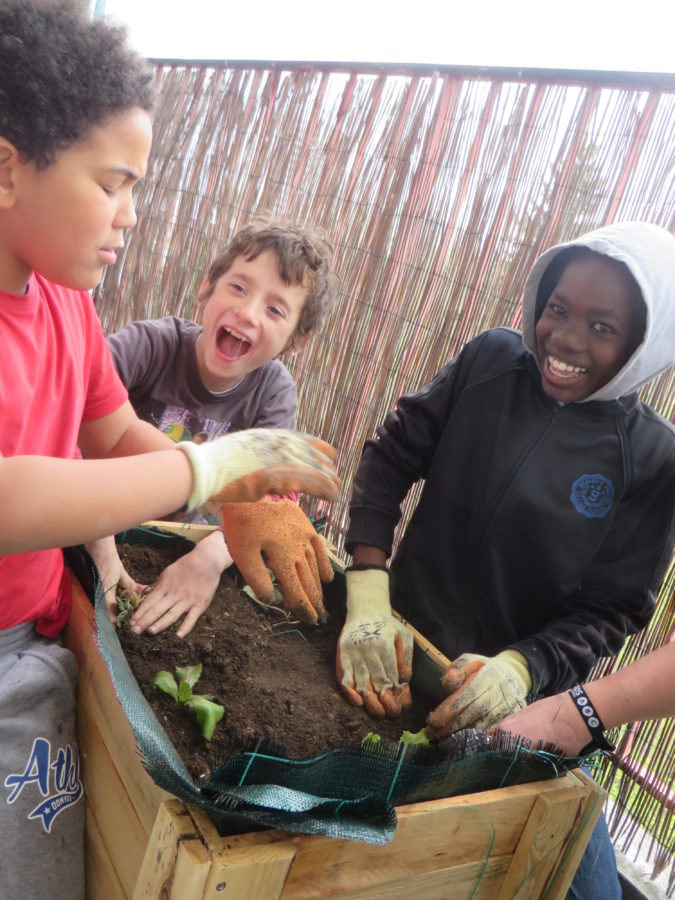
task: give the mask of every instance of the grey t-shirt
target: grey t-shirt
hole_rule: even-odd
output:
[[[227,432],[254,427],[296,428],[297,390],[292,377],[282,362],[273,360],[245,375],[241,382],[223,393],[211,393],[203,384],[198,369],[195,345],[202,326],[177,317],[135,322],[107,338],[117,370],[128,391],[131,403],[139,417],[153,424],[175,440],[211,440]]]

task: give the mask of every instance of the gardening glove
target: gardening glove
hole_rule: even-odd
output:
[[[389,574],[384,568],[363,569],[348,569],[346,573],[347,595],[347,615],[338,643],[336,666],[340,688],[352,705],[365,707],[370,714],[378,718],[396,716],[413,704],[408,683],[412,675],[413,636],[409,630],[393,616],[389,596]]]
[[[450,694],[427,718],[426,732],[429,739],[440,739],[465,728],[486,728],[495,724],[508,715],[525,706],[526,698],[531,689],[531,677],[527,661],[522,654],[514,650],[505,650],[493,658],[472,654],[463,654],[452,663],[441,678],[442,687]]]
[[[218,513],[221,502],[255,501],[270,492],[284,493],[298,490],[327,499],[336,499],[340,484],[333,462],[335,451],[329,444],[315,437],[288,430],[258,428],[229,434],[202,444],[186,441],[175,446],[188,457],[193,471],[193,486],[186,508],[191,510],[206,503]]]
[[[275,576],[286,608],[303,621],[313,624],[326,620],[321,583],[333,580],[333,568],[322,540],[303,511],[293,501],[264,499],[254,503],[225,503],[222,507],[222,522],[229,551],[243,577],[259,600],[272,600],[276,591],[268,572],[268,566]]]

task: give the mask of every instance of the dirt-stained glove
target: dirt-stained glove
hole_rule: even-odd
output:
[[[378,718],[396,716],[413,704],[408,683],[412,676],[413,635],[392,613],[389,596],[389,572],[379,568],[363,569],[348,569],[346,573],[347,595],[347,616],[339,638],[336,663],[337,675],[341,690],[354,706],[364,706],[369,713]]]
[[[267,570],[268,566],[276,577],[285,607],[303,621],[313,624],[326,619],[321,583],[332,581],[334,573],[325,546],[305,513],[292,501],[263,499],[255,503],[225,503],[222,507],[222,519],[225,537],[230,553],[241,574],[259,600],[271,600],[274,596],[274,586]]]
[[[178,443],[176,448],[185,453],[193,469],[193,488],[187,503],[188,510],[202,506],[209,500],[209,507],[216,509],[224,502],[256,501],[268,493],[284,493],[299,491],[327,499],[336,499],[340,484],[333,462],[335,451],[329,444],[315,437],[289,430],[272,428],[260,428],[236,432],[202,444],[187,441]]]
[[[460,655],[449,667],[440,681],[449,695],[427,718],[426,732],[429,739],[440,739],[465,728],[487,728],[524,706],[531,687],[531,678],[527,661],[522,654],[514,650],[506,650],[491,658],[469,653]]]

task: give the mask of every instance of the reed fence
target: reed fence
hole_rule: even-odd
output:
[[[299,428],[320,435],[335,445],[346,490],[336,503],[310,502],[307,511],[327,518],[329,536],[342,549],[351,480],[365,439],[372,436],[399,394],[422,385],[475,334],[497,325],[520,326],[520,289],[533,260],[551,244],[612,221],[639,219],[675,229],[675,76],[623,76],[586,73],[254,63],[195,63],[155,61],[159,97],[148,176],[137,189],[138,225],[119,263],[107,272],[95,295],[104,326],[110,332],[134,320],[172,314],[194,318],[197,288],[218,248],[256,211],[267,210],[324,227],[334,240],[340,287],[336,308],[305,350],[286,362],[299,384]],[[667,871],[669,897],[675,890],[673,796],[675,781],[674,722],[643,724],[630,735],[630,757],[603,764],[599,778],[618,785],[618,808],[610,823],[616,844],[630,855],[639,826],[648,830],[654,875]],[[671,638],[674,621],[675,570],[671,568],[650,627],[628,642],[619,660],[602,661],[597,674],[634,659]],[[645,389],[644,399],[675,423],[675,371],[669,371]],[[419,494],[419,486],[404,501],[402,523],[407,520]]]

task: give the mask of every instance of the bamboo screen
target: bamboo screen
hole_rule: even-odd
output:
[[[307,510],[328,518],[328,535],[342,548],[351,480],[365,438],[372,436],[399,394],[422,385],[475,334],[499,324],[519,326],[519,293],[530,265],[546,246],[615,220],[640,219],[675,228],[675,81],[649,78],[629,84],[475,72],[241,64],[232,66],[156,63],[159,92],[153,152],[146,180],[137,188],[138,226],[121,261],[106,274],[96,296],[105,328],[110,332],[133,320],[170,314],[194,317],[197,288],[218,248],[256,211],[266,209],[325,228],[334,240],[341,289],[332,315],[301,354],[287,362],[299,385],[299,427],[334,443],[346,489],[332,506],[314,501]],[[630,801],[640,823],[661,841],[653,847],[656,869],[670,868],[670,891],[673,887],[673,784],[675,777],[672,722],[641,726],[634,740],[628,773],[620,775],[620,810]],[[667,639],[672,629],[675,574],[671,571],[653,626],[625,649],[624,663]],[[644,397],[675,422],[674,372],[649,385]],[[621,812],[613,822],[617,842],[635,838],[631,821]],[[418,496],[418,487],[403,505],[405,523]]]

